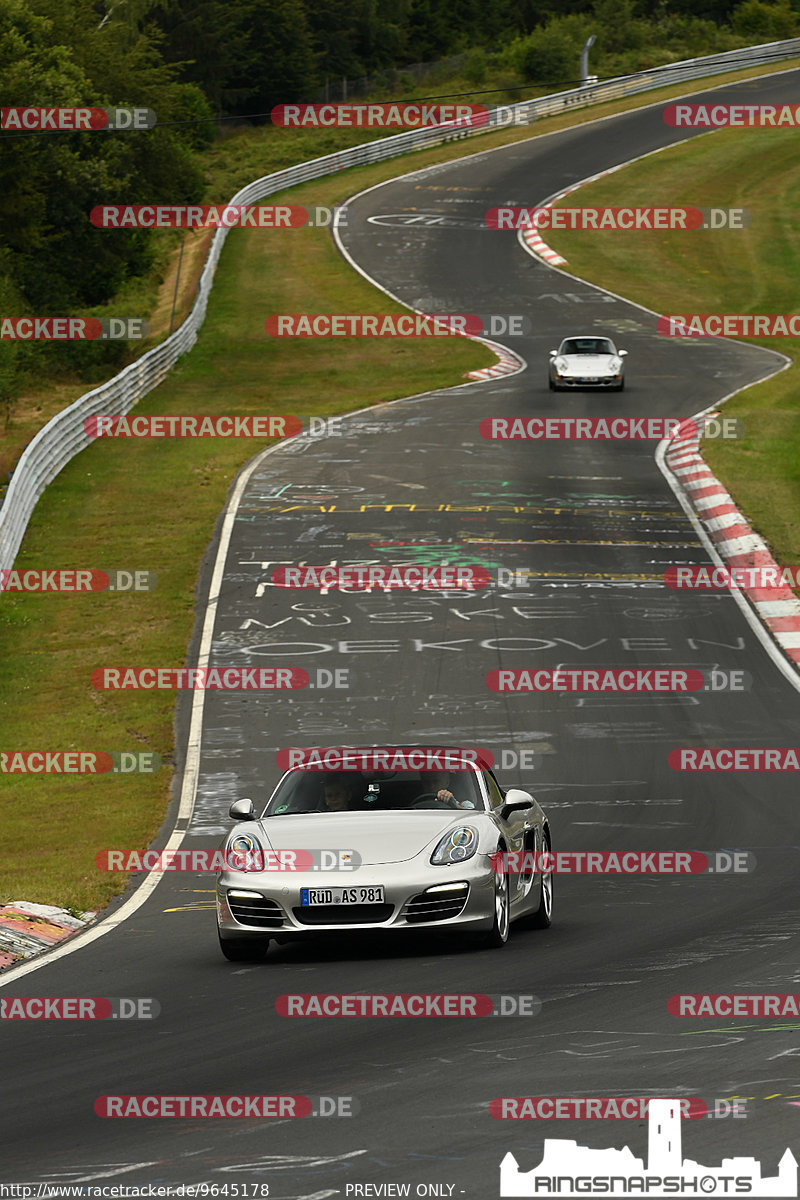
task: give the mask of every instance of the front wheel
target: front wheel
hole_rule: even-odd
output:
[[[540,901],[538,909],[531,915],[530,924],[532,928],[549,928],[552,922],[553,898],[553,875],[551,871],[541,873],[540,894]],[[543,853],[551,854],[551,844],[549,832],[545,832],[543,839]]]
[[[618,392],[623,392],[625,389],[625,383],[624,378],[614,390]]]
[[[221,952],[228,961],[237,962],[256,962],[263,961],[267,953],[270,940],[269,936],[260,936],[248,938],[224,938],[219,934],[219,941]]]
[[[508,940],[510,928],[510,892],[507,873],[496,871],[494,877],[494,917],[492,929],[482,937],[482,945],[486,948],[502,948]],[[498,849],[498,855],[503,853]]]

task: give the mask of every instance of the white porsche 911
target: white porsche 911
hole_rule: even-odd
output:
[[[551,924],[553,890],[551,869],[537,860],[552,849],[547,817],[531,794],[517,787],[504,792],[489,769],[476,765],[456,770],[397,769],[322,772],[294,766],[285,773],[259,818],[250,799],[233,802],[230,813],[238,823],[225,840],[226,868],[217,877],[217,913],[220,948],[230,961],[263,960],[270,944],[359,930],[394,931],[440,928],[451,935],[472,933],[482,945],[500,947],[508,940],[510,923],[521,917],[540,929]]]
[[[624,391],[624,358],[629,353],[625,350],[618,351],[610,338],[592,335],[564,338],[558,350],[550,350],[549,379],[549,390],[601,388],[617,391]]]

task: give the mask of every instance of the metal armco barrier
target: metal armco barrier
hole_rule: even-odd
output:
[[[174,334],[101,386],[90,391],[52,418],[36,435],[18,460],[0,512],[0,570],[11,569],[36,503],[48,485],[70,460],[93,441],[84,431],[85,418],[103,413],[120,414],[129,412],[141,398],[161,383],[179,357],[192,348],[204,319],[216,266],[229,229],[221,227],[215,234],[190,315]],[[228,202],[232,205],[252,203],[287,188],[355,165],[370,164],[441,143],[476,135],[513,124],[528,124],[539,118],[669,85],[734,70],[771,64],[800,54],[800,37],[676,63],[631,75],[491,110],[488,124],[464,129],[452,124],[411,130],[315,159],[256,180],[242,189]]]

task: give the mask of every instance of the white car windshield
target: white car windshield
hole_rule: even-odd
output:
[[[611,339],[594,337],[564,339],[559,350],[560,355],[600,354],[607,355],[615,355],[617,351]]]
[[[366,812],[420,809],[446,809],[485,810],[485,804],[481,794],[476,772],[470,770],[430,771],[410,769],[395,771],[336,771],[296,770],[286,777],[270,801],[263,815],[267,817],[298,814],[350,811]]]

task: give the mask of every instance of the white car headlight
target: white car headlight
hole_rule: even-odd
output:
[[[255,837],[249,834],[236,834],[230,839],[226,848],[225,857],[226,865],[230,870],[243,871],[251,870],[264,871],[264,851],[260,844]]]
[[[618,374],[622,366],[622,360],[618,358],[614,358],[609,362],[609,367],[610,371],[614,374]]]
[[[443,836],[433,853],[430,860],[433,865],[450,865],[462,862],[471,857],[476,853],[478,845],[478,835],[476,830],[468,826],[462,826],[451,830]]]
[[[557,357],[554,361],[555,370],[559,373],[563,373],[567,368],[567,364],[564,358]]]

